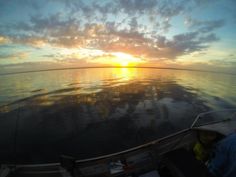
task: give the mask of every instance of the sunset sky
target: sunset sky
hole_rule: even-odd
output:
[[[209,70],[236,73],[236,0],[113,0],[12,0],[0,0],[0,73],[54,68],[73,67],[96,66],[149,66],[194,69]]]

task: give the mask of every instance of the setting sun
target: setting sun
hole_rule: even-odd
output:
[[[123,66],[128,66],[130,64],[126,61],[124,61],[120,63],[122,67]]]
[[[110,62],[113,64],[117,66],[127,67],[128,66],[135,66],[139,64],[140,63],[145,62],[143,61],[139,58],[132,56],[132,55],[120,52],[115,52],[117,53],[112,53],[112,54],[114,57],[112,61]]]

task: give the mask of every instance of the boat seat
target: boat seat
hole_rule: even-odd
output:
[[[166,159],[166,166],[169,171],[173,176],[178,177],[207,177],[208,175],[208,171],[206,166],[195,158],[193,154],[185,149],[181,148],[170,152],[165,155]]]

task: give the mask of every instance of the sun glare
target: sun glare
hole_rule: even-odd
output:
[[[114,53],[111,54],[115,57],[114,58],[112,61],[112,65],[113,64],[117,66],[127,67],[128,66],[134,66],[142,62],[144,62],[139,58],[135,57],[129,54],[118,52]]]
[[[99,50],[80,49],[80,51],[78,55],[82,57],[84,57],[93,58],[88,62],[100,64],[104,64],[110,66],[125,67],[132,66],[136,66],[142,63],[145,63],[146,61],[140,57],[140,58],[127,53],[119,52],[106,52]],[[75,54],[74,55],[70,54],[70,56],[74,56]],[[65,52],[67,52],[66,50]]]
[[[125,61],[124,61],[120,63],[122,67],[123,66],[128,66],[129,64],[129,62]]]

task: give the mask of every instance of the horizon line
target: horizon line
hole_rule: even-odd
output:
[[[0,73],[0,76],[4,76],[18,74],[30,73],[39,72],[53,71],[66,70],[83,69],[88,69],[105,68],[141,68],[139,69],[143,68],[152,69],[175,70],[192,71],[201,72],[205,72],[221,74],[234,75],[236,75],[235,73],[221,72],[209,70],[210,71],[205,70],[195,69],[179,68],[171,67],[162,67],[144,66],[86,66],[82,67],[72,67],[58,68],[44,69],[34,70],[22,71],[14,72],[4,73]]]

